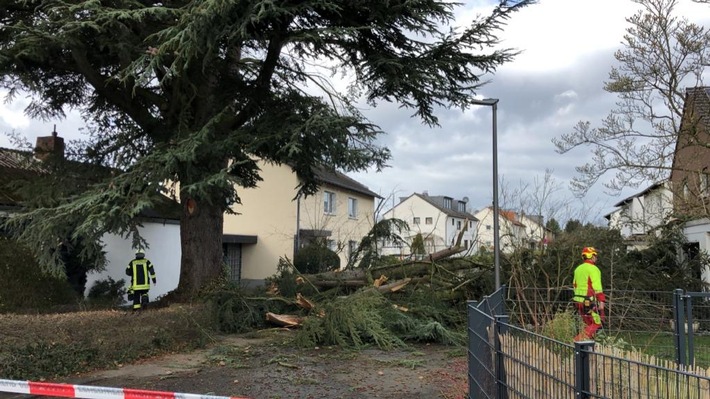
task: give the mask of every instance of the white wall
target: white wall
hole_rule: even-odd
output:
[[[145,249],[146,257],[153,263],[156,275],[157,284],[151,287],[149,297],[153,300],[177,288],[179,280],[181,255],[180,236],[180,226],[175,222],[165,224],[145,222],[139,232],[148,241],[149,247]],[[89,290],[95,281],[110,278],[116,281],[123,279],[127,289],[131,279],[125,273],[125,268],[135,255],[135,250],[131,246],[131,240],[112,234],[107,234],[102,238],[107,261],[106,270],[99,273],[88,273],[85,294],[88,294]]]
[[[684,227],[684,234],[688,242],[698,242],[699,244],[700,251],[707,254],[710,253],[710,219],[702,219],[696,221],[688,222]],[[701,277],[704,282],[710,283],[710,270],[707,266],[702,272]]]

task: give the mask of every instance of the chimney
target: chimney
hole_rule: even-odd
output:
[[[57,159],[63,159],[65,147],[63,138],[58,136],[56,129],[56,125],[54,125],[54,129],[51,136],[37,137],[35,150],[35,158],[45,161],[51,157],[57,157]]]

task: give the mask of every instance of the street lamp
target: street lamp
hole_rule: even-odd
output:
[[[500,287],[500,245],[499,222],[498,180],[498,162],[497,139],[497,104],[499,99],[490,98],[481,100],[473,100],[472,103],[477,105],[492,106],[492,142],[493,164],[493,209],[494,259],[495,287],[497,291]]]

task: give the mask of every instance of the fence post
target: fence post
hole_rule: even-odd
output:
[[[595,342],[593,341],[580,341],[575,343],[575,348],[574,352],[575,360],[575,391],[577,399],[590,399],[590,370],[589,353],[593,350]]]
[[[685,324],[683,296],[683,289],[675,289],[673,298],[674,320],[675,333],[674,335],[676,351],[676,360],[679,365],[687,365],[685,342]]]
[[[502,349],[501,335],[506,334],[508,329],[509,316],[505,315],[496,315],[495,318],[495,363],[497,399],[507,399],[508,397],[507,381],[504,364],[504,355]]]
[[[475,388],[474,383],[474,374],[472,354],[471,352],[475,343],[474,341],[475,339],[473,322],[475,315],[475,309],[478,305],[478,301],[473,300],[469,300],[467,303],[467,316],[468,324],[467,322],[468,342],[467,350],[468,364],[468,399],[472,399],[472,394]]]
[[[693,305],[692,296],[688,294],[684,296],[685,301],[686,313],[686,319],[683,330],[687,339],[687,365],[694,365],[695,362],[694,357],[694,336],[693,325],[694,321],[692,311]]]

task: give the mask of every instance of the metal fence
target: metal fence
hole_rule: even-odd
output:
[[[548,291],[536,293],[537,298],[557,298],[549,301],[531,301],[523,305],[513,300],[515,290],[504,287],[479,302],[471,301],[468,307],[469,333],[469,398],[664,398],[693,399],[710,398],[710,369],[658,358],[643,351],[622,349],[614,346],[599,345],[592,341],[565,343],[546,337],[532,330],[543,325],[550,316],[567,308],[562,297]],[[654,319],[642,311],[638,317],[626,313],[632,320],[624,320],[625,305],[618,304],[619,316],[610,311],[609,324],[619,331],[657,333],[646,328],[662,328],[670,337],[682,337],[682,329],[671,329],[671,319],[677,326],[687,322],[691,331],[696,319],[691,317],[704,311],[680,305],[691,302],[692,295],[676,291],[672,293],[617,292],[610,296],[610,302],[624,298],[630,302],[652,308],[661,313]],[[673,352],[677,353],[679,340],[670,340]],[[529,309],[527,315],[522,309]],[[533,293],[527,292],[528,299]]]

